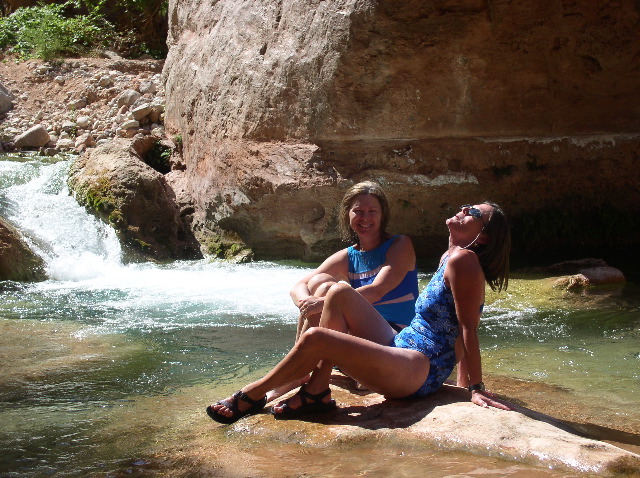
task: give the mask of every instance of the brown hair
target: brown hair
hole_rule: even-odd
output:
[[[353,242],[358,243],[359,240],[357,235],[351,228],[349,222],[349,213],[353,200],[358,196],[364,194],[369,194],[374,196],[380,204],[381,210],[381,220],[380,233],[383,238],[385,235],[389,220],[389,204],[386,196],[379,184],[371,181],[366,181],[354,185],[347,191],[343,197],[339,206],[338,219],[338,228],[342,239],[348,242]]]
[[[509,258],[511,247],[511,241],[509,225],[505,213],[497,204],[487,201],[481,202],[493,208],[492,213],[484,228],[484,231],[488,237],[488,241],[484,244],[480,244],[473,249],[477,254],[487,282],[492,290],[506,290],[508,285],[509,267]]]

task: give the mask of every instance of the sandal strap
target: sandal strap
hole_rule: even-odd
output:
[[[247,403],[252,407],[256,406],[264,399],[262,398],[255,400],[251,398],[245,393],[241,391],[237,391],[234,395],[236,405],[237,407],[237,403],[238,399],[239,399]]]
[[[330,394],[331,392],[330,388],[328,388],[322,392],[316,394],[312,394],[306,391],[304,384],[298,392],[301,398],[302,406],[307,405],[308,402],[307,399],[313,400],[313,402],[320,402],[324,398]]]

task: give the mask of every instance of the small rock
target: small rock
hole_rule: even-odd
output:
[[[5,113],[13,108],[13,104],[12,101],[15,97],[5,86],[0,83],[0,114]]]
[[[135,120],[140,121],[148,115],[149,115],[149,113],[153,111],[153,109],[151,105],[147,103],[137,107],[130,112]]]
[[[67,108],[69,110],[78,110],[85,107],[87,104],[87,100],[83,98],[73,100],[68,103]]]
[[[140,85],[139,90],[142,94],[148,94],[146,93],[155,94],[157,91],[157,85],[152,81],[147,81],[145,82],[144,82]]]
[[[75,122],[67,120],[63,122],[61,127],[62,131],[69,133],[70,133],[76,130],[77,126]]]
[[[109,76],[103,76],[99,78],[98,83],[99,86],[105,88],[111,86],[113,83],[113,79]]]
[[[117,97],[116,102],[117,106],[120,107],[124,105],[129,106],[133,104],[136,100],[142,96],[137,90],[129,89],[124,91]]]
[[[75,147],[76,149],[83,145],[83,146],[88,147],[92,147],[96,145],[95,139],[92,135],[88,133],[84,133],[76,138],[75,143]]]
[[[121,128],[127,130],[127,129],[138,128],[140,125],[138,121],[134,119],[130,119],[132,120],[128,120],[121,124]]]
[[[83,128],[88,128],[90,124],[90,118],[87,116],[80,116],[76,119],[76,123],[78,127]]]
[[[75,141],[71,139],[68,139],[62,138],[58,140],[56,144],[56,148],[60,150],[67,150],[75,148]]]
[[[64,85],[64,84],[66,80],[64,76],[59,76],[61,75],[54,77],[54,80],[57,84],[61,86]]]

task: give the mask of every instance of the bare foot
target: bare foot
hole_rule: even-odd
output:
[[[301,379],[296,380],[282,386],[276,388],[268,392],[266,396],[268,403],[278,398],[292,390],[301,386],[307,383],[310,379],[310,375],[307,375]]]

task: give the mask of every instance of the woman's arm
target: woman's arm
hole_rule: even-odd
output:
[[[290,291],[290,295],[296,307],[301,308],[305,303],[310,313],[321,313],[324,297],[317,297],[313,295],[309,284],[311,280],[321,274],[325,274],[334,278],[338,281],[341,280],[348,280],[348,267],[347,248],[335,253],[329,257],[317,268],[298,281]]]
[[[361,294],[372,304],[378,301],[401,283],[407,272],[412,271],[416,266],[416,256],[411,239],[407,236],[401,234],[393,243],[387,252],[386,261],[378,274],[371,284],[360,287],[355,289]]]
[[[475,253],[465,249],[460,249],[451,253],[445,273],[445,279],[452,291],[460,329],[460,334],[456,347],[456,353],[459,360],[457,377],[459,386],[478,385],[482,383],[482,367],[478,331],[481,313],[481,308],[484,301],[485,281],[482,269]],[[472,392],[471,402],[484,407],[490,406],[510,410],[508,406],[494,399],[492,394],[482,390],[477,390]]]

